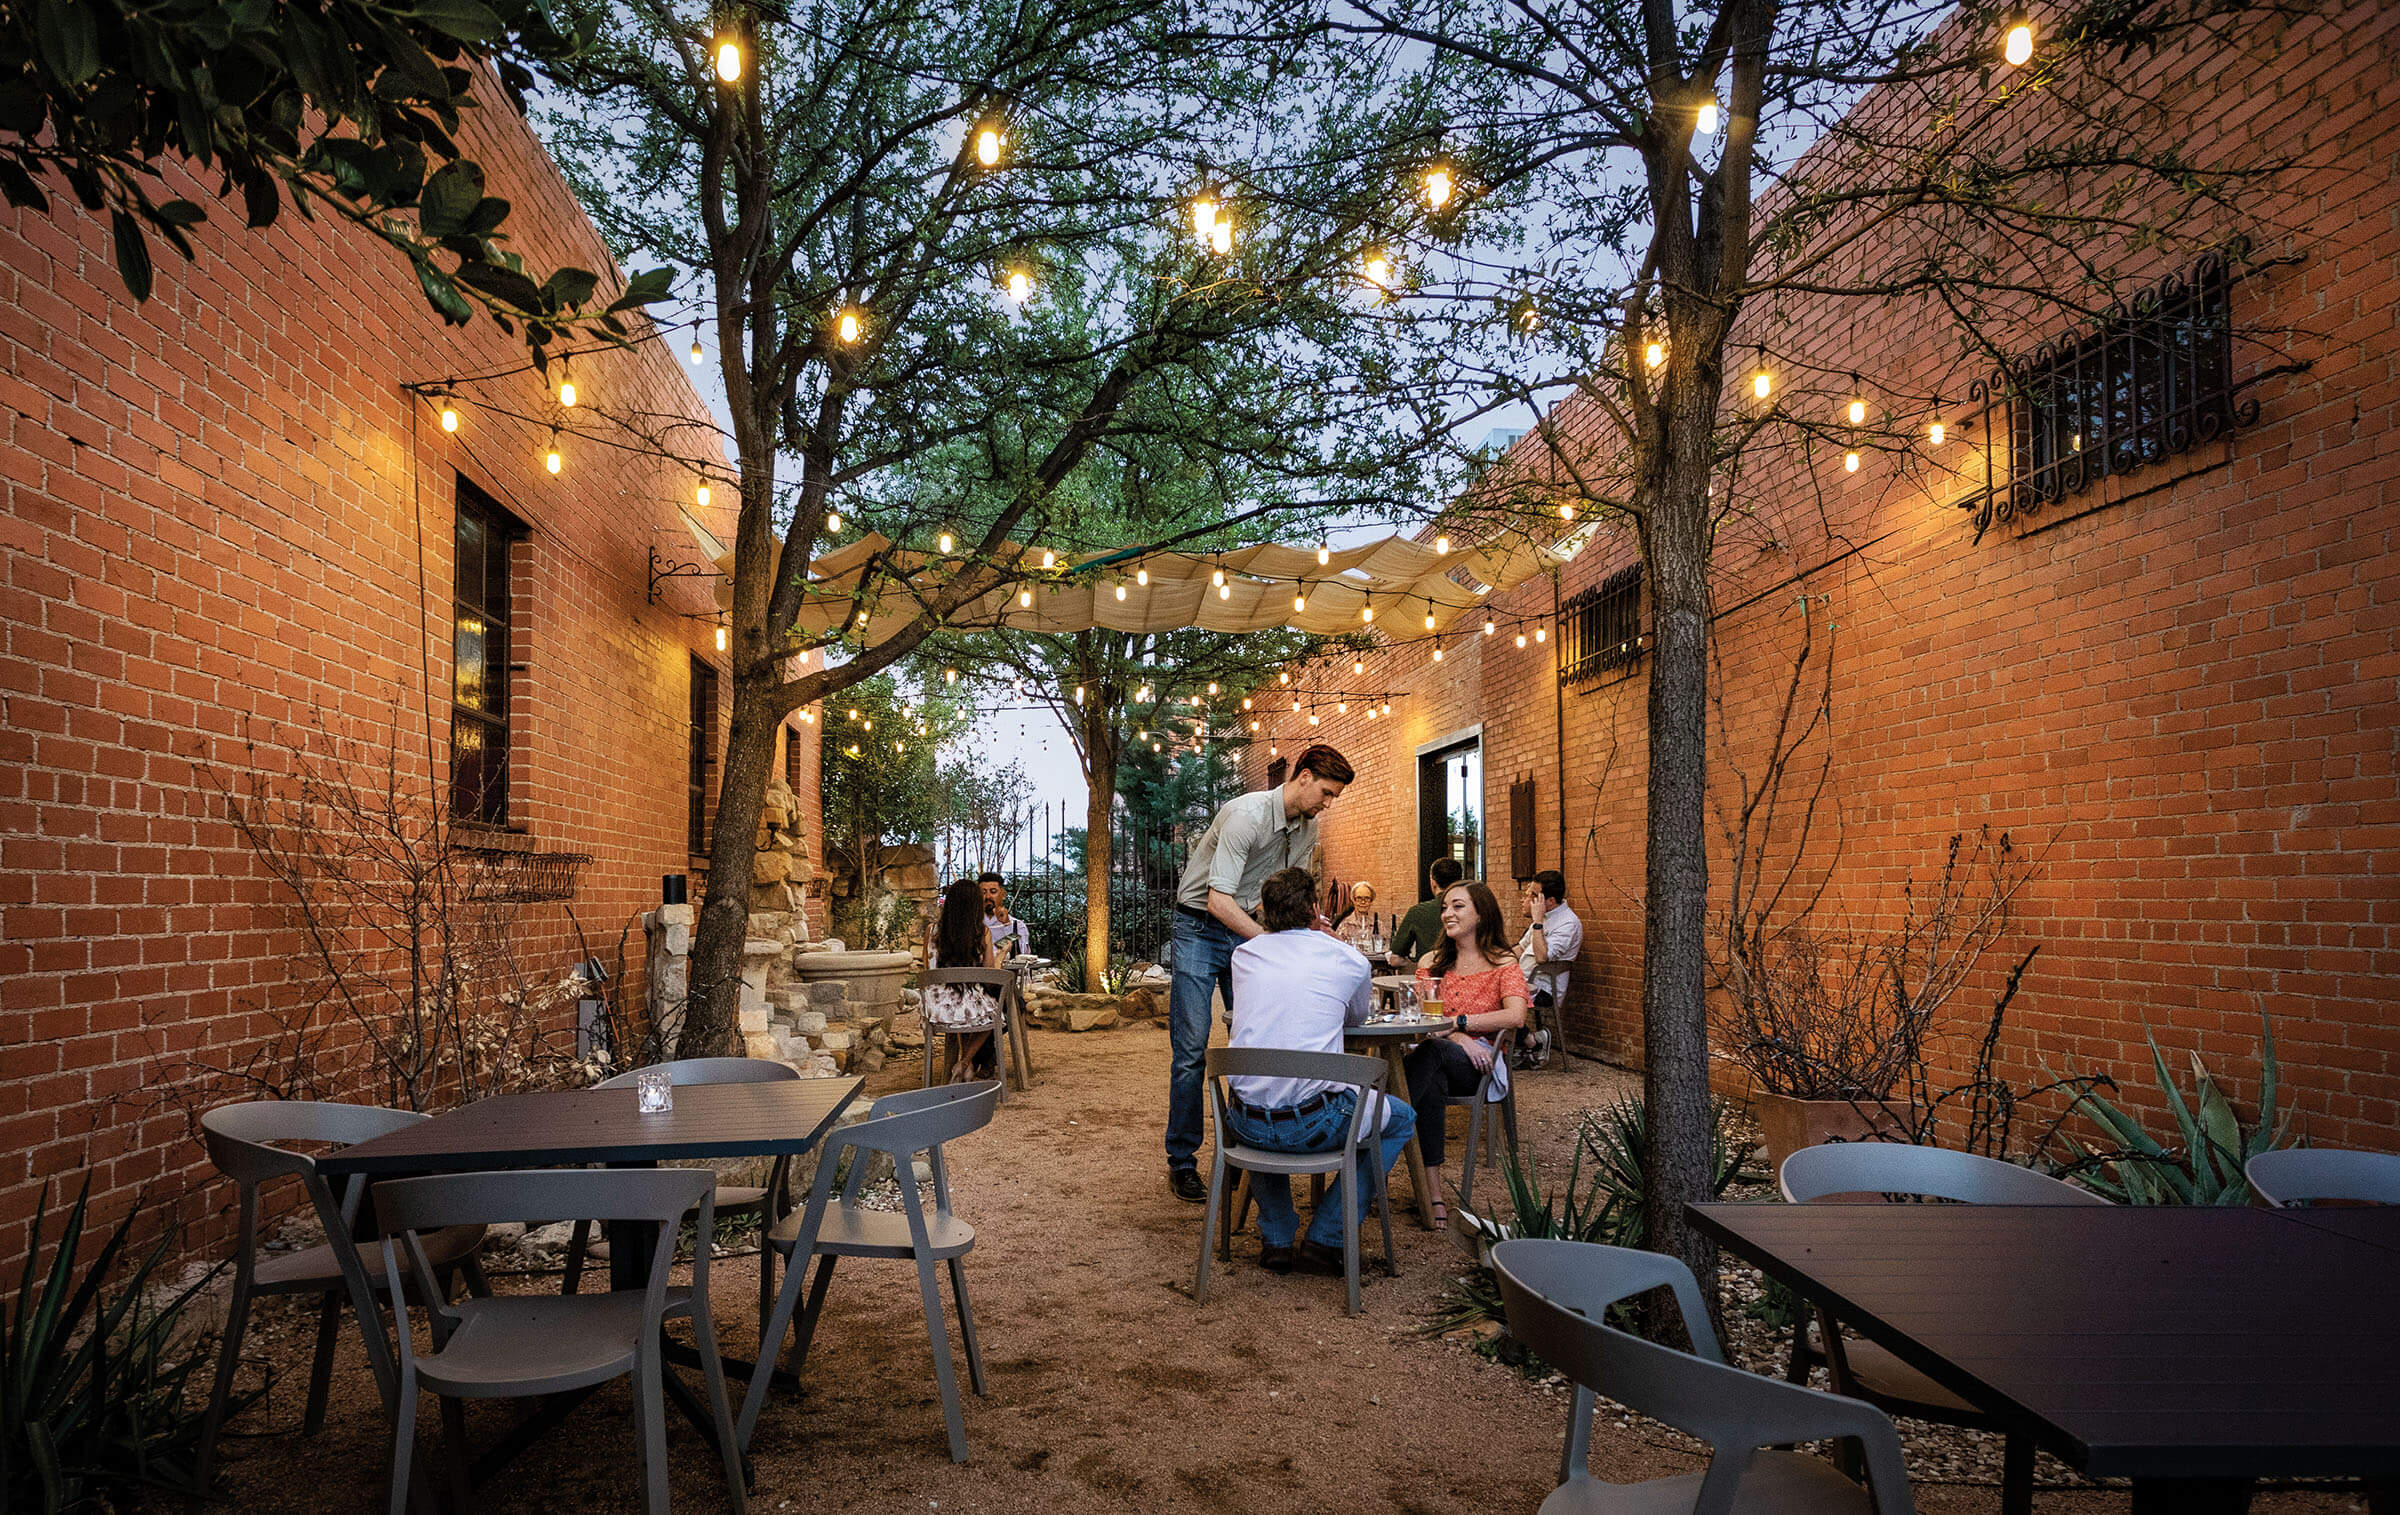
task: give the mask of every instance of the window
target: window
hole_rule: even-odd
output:
[[[494,826],[506,826],[509,816],[510,543],[518,533],[517,524],[493,501],[462,479],[457,498],[454,551],[453,682],[450,774],[452,815],[461,820]]]
[[[1562,679],[1570,685],[1591,683],[1634,668],[1646,643],[1640,624],[1642,568],[1637,564],[1609,576],[1598,585],[1573,597],[1560,608]]]
[[[1511,877],[1516,880],[1531,878],[1538,870],[1536,839],[1535,780],[1530,777],[1511,782],[1509,793]]]
[[[708,773],[714,762],[714,719],[717,703],[718,675],[714,668],[696,656],[690,662],[690,738],[689,749],[688,852],[695,857],[705,855],[709,849]]]
[[[1266,788],[1278,787],[1287,781],[1289,769],[1289,760],[1278,757],[1268,766]]]
[[[2086,490],[2106,478],[2134,473],[2257,419],[2256,402],[2237,402],[2232,370],[2229,272],[2224,259],[2213,255],[2137,299],[2124,314],[2040,349],[2009,373],[1975,387],[1990,435],[2007,437],[2006,456],[1997,463],[1977,514],[1978,531]]]

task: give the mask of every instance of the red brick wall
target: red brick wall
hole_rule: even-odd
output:
[[[648,604],[649,554],[693,560],[672,507],[693,497],[691,469],[570,436],[564,474],[548,477],[540,452],[552,409],[546,384],[528,372],[461,386],[466,421],[452,437],[403,383],[517,368],[523,348],[488,322],[447,329],[426,310],[405,263],[322,215],[245,235],[202,185],[184,187],[213,211],[196,265],[161,252],[156,296],[137,307],[111,271],[106,227],[61,196],[55,217],[0,211],[0,521],[7,534],[0,684],[0,1260],[19,1253],[40,1184],[89,1168],[104,1213],[145,1189],[193,1223],[225,1204],[179,1114],[144,1100],[167,1057],[239,1052],[299,993],[304,972],[282,903],[239,844],[203,771],[238,767],[244,730],[285,745],[313,719],[396,747],[412,788],[446,769],[453,499],[463,475],[530,528],[515,550],[513,818],[536,848],[592,853],[572,912],[603,957],[667,872],[684,872],[689,655],[717,661],[705,589],[685,579]],[[529,130],[504,110],[482,112],[466,135],[513,212],[513,244],[532,260],[607,268],[608,256]],[[618,408],[708,419],[671,348],[654,343],[576,360],[584,417]],[[560,906],[528,909],[522,949],[544,974],[583,955]],[[639,999],[640,930],[630,945]]]
[[[1831,922],[1889,920],[1904,881],[1931,877],[1953,832],[2002,829],[2040,858],[2017,946],[2042,945],[2014,1009],[2005,1063],[2019,1077],[2095,1068],[2148,1088],[2147,1027],[2180,1071],[2195,1048],[2245,1101],[2256,1095],[2259,1005],[2272,1012],[2286,1086],[2315,1141],[2400,1146],[2400,940],[2399,575],[2392,552],[2399,515],[2400,193],[2388,128],[2400,118],[2400,76],[2388,65],[2400,12],[2360,4],[2337,16],[2249,32],[2233,56],[2146,64],[2174,81],[2195,157],[2257,129],[2300,162],[2276,208],[2300,260],[2237,285],[2236,322],[2273,340],[2236,346],[2242,374],[2295,358],[2310,370],[2257,384],[2261,421],[2220,443],[2080,495],[1980,541],[1954,499],[1972,443],[1844,475],[1838,448],[1751,462],[1715,560],[1723,716],[1712,744],[1711,801],[1725,807],[1759,753],[1789,678],[1803,592],[1833,667],[1832,802],[1813,843]],[[1407,666],[1360,682],[1407,689],[1391,722],[1332,718],[1310,735],[1350,751],[1362,774],[1326,825],[1329,865],[1413,898],[1413,743],[1482,722],[1490,855],[1506,867],[1509,781],[1537,779],[1540,865],[1563,867],[1588,932],[1569,1013],[1576,1048],[1638,1062],[1647,676],[1566,694],[1563,734],[1549,650],[1516,648],[1502,635],[1457,639],[1436,676],[1421,645],[1385,653]],[[1801,302],[1757,316],[1790,359],[1961,394],[1969,377],[1925,311]],[[1636,557],[1629,534],[1610,529],[1558,576],[1569,596]],[[1998,955],[1956,1002],[1962,1019],[1989,1011],[2003,965]],[[1495,600],[1500,615],[1547,613],[1554,589],[1540,580]],[[1721,895],[1725,846],[1712,832],[1712,871]]]

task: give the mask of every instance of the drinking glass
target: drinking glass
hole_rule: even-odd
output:
[[[661,1066],[639,1069],[636,1086],[638,1111],[644,1114],[669,1112],[672,1108],[672,1080],[669,1071]]]

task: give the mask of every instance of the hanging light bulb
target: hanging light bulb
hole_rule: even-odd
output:
[[[850,707],[846,713],[848,719],[855,720],[859,719],[860,715],[860,711],[855,707]]]
[[[1666,361],[1666,347],[1663,342],[1654,340],[1645,345],[1645,361],[1648,367],[1657,368]]]
[[[1128,596],[1127,587],[1120,581],[1114,587],[1115,599],[1120,602],[1127,600]]]
[[[1496,621],[1487,617],[1484,627],[1484,635],[1490,636],[1496,633]]]
[[[1347,714],[1347,705],[1346,701],[1337,702],[1337,714]]]
[[[1528,640],[1527,635],[1521,632],[1515,635],[1515,644],[1518,649],[1524,649],[1528,644]]]
[[[2012,66],[2023,66],[2031,59],[2034,43],[2033,30],[2030,22],[2019,18],[2005,32],[2003,55],[2006,62]]]
[[[954,666],[944,669],[944,676],[946,684],[955,685],[958,679],[958,671]]]
[[[1231,590],[1229,585],[1220,584],[1217,589],[1217,593],[1220,600],[1227,600],[1230,598]]]
[[[1437,663],[1443,660],[1443,651],[1438,645],[1432,649],[1432,661]]]
[[[1226,583],[1226,576],[1223,568],[1217,568],[1212,575],[1212,584],[1218,587],[1224,587]]]
[[[1377,713],[1375,709],[1371,707],[1365,711],[1365,719],[1370,722],[1377,718]]]
[[[1425,199],[1429,207],[1436,212],[1441,211],[1453,197],[1455,184],[1451,169],[1445,164],[1437,164],[1426,170],[1423,183]]]
[[[1768,370],[1762,365],[1753,375],[1751,385],[1754,397],[1761,400],[1769,398],[1772,392],[1773,380]]]
[[[1288,671],[1279,671],[1279,682],[1284,685],[1288,686],[1291,681],[1290,675]]]
[[[1362,607],[1362,622],[1372,624],[1374,617],[1373,605],[1369,604]]]
[[[839,340],[845,344],[853,343],[858,340],[861,330],[861,321],[855,308],[845,308],[840,314],[837,325]]]
[[[1447,555],[1451,549],[1451,542],[1448,535],[1438,535],[1435,541],[1435,548],[1437,555]]]
[[[1139,690],[1136,696],[1136,703],[1150,703],[1153,693],[1152,686],[1146,683]]]
[[[1308,716],[1308,724],[1312,726],[1316,726],[1320,724],[1320,718],[1316,713],[1312,712]]]
[[[556,475],[561,473],[563,466],[563,459],[557,435],[555,431],[545,457],[545,465],[549,474]]]
[[[826,528],[829,533],[838,534],[842,529],[842,517],[838,511],[828,512],[826,519]]]
[[[993,167],[998,163],[1004,143],[1004,136],[995,125],[986,125],[978,131],[976,141],[976,154],[978,162],[985,167]]]
[[[1006,283],[1008,295],[1013,302],[1022,305],[1029,299],[1032,291],[1032,281],[1030,275],[1022,269],[1013,269],[1008,272]]]
[[[1041,566],[1045,570],[1055,569],[1056,559],[1054,551],[1044,550]]]
[[[1162,745],[1154,741],[1152,745],[1154,754],[1163,751]]]
[[[1945,441],[1946,429],[1944,424],[1941,420],[1937,419],[1930,423],[1928,433],[1930,442],[1934,445],[1940,445]]]
[[[715,51],[714,62],[716,76],[722,83],[731,84],[739,80],[742,69],[742,56],[738,44],[730,38],[721,38]]]
[[[1254,733],[1260,731],[1260,723],[1254,720],[1249,723],[1249,730]]]
[[[1137,567],[1136,584],[1142,587],[1148,587],[1149,577],[1146,566]]]
[[[1295,697],[1293,701],[1292,708],[1294,713],[1298,713],[1302,707],[1302,703],[1300,699]]]
[[[1244,697],[1241,702],[1241,707],[1245,712],[1253,708],[1251,697]]]
[[[1084,703],[1085,690],[1083,686],[1079,684],[1073,689],[1073,698],[1075,703],[1080,706]]]
[[[1699,136],[1712,136],[1717,129],[1719,118],[1719,107],[1716,101],[1712,98],[1698,108],[1696,120],[1696,131]]]
[[[1204,242],[1210,240],[1217,218],[1217,203],[1212,193],[1205,191],[1191,202],[1190,212],[1195,236]]]
[[[955,543],[953,534],[945,530],[937,537],[937,549],[940,554],[947,555],[953,552]]]
[[[1270,757],[1279,756],[1279,747],[1271,743],[1270,746]]]
[[[1536,643],[1546,643],[1547,631],[1546,625],[1537,627],[1534,633],[1534,639]]]
[[[439,419],[442,430],[448,433],[454,433],[459,429],[460,415],[454,404],[446,399],[440,408]]]
[[[571,378],[562,376],[557,397],[562,406],[571,407],[576,405],[578,398],[578,392]]]
[[[689,362],[695,365],[700,365],[704,359],[704,351],[695,326],[695,332],[688,351]]]
[[[1856,450],[1845,452],[1844,461],[1845,472],[1854,473],[1858,471],[1861,461],[1860,455]]]
[[[695,485],[695,502],[698,507],[705,508],[709,505],[712,497],[710,486],[704,481]]]
[[[1864,424],[1868,408],[1863,398],[1854,397],[1848,402],[1847,413],[1849,423],[1854,426]]]
[[[717,651],[724,652],[729,649],[729,628],[723,625],[715,627],[715,642]]]
[[[1391,714],[1391,704],[1388,699],[1383,702],[1381,709],[1381,713],[1388,718]]]
[[[1558,515],[1562,521],[1571,522],[1576,519],[1576,507],[1571,503],[1562,503],[1558,508]]]
[[[1029,589],[1020,590],[1018,598],[1020,608],[1031,608],[1033,597]]]
[[[1232,243],[1232,223],[1229,215],[1221,215],[1215,220],[1210,233],[1210,245],[1216,253],[1222,255],[1230,253]]]
[[[1322,542],[1317,552],[1317,560],[1320,566],[1328,566],[1330,559],[1330,546]]]
[[[1293,608],[1295,613],[1305,613],[1307,606],[1305,592],[1295,593]]]
[[[1429,603],[1427,612],[1424,618],[1424,626],[1427,631],[1435,630],[1435,615]]]
[[[1391,267],[1389,260],[1380,250],[1370,250],[1363,260],[1362,273],[1367,283],[1380,289],[1388,285],[1390,279]]]
[[[1354,658],[1353,667],[1353,672],[1354,676],[1363,675],[1363,659]]]

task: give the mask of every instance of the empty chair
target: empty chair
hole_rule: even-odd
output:
[[[675,1086],[772,1082],[799,1079],[800,1072],[785,1062],[741,1057],[703,1057],[661,1063]],[[719,1219],[756,1215],[763,1231],[781,1214],[790,1158],[777,1156],[764,1187],[717,1183],[712,1198]],[[578,1293],[589,1247],[590,1219],[576,1220],[566,1255],[565,1294]],[[771,1257],[762,1249],[759,1308],[763,1313],[772,1297]],[[641,1070],[629,1070],[593,1086],[600,1090],[632,1089]]]
[[[974,1228],[953,1213],[943,1145],[989,1124],[1001,1092],[995,1080],[890,1095],[876,1101],[865,1121],[835,1130],[825,1139],[807,1203],[768,1232],[766,1248],[787,1255],[786,1279],[761,1327],[759,1357],[739,1417],[739,1445],[747,1447],[773,1376],[772,1363],[792,1323],[808,1261],[818,1259],[788,1369],[796,1376],[803,1370],[836,1261],[843,1256],[914,1261],[953,1460],[968,1460],[964,1422],[934,1268],[937,1262],[947,1264],[974,1393],[988,1392],[961,1259],[974,1245]],[[902,1214],[869,1210],[859,1200],[873,1154],[891,1157],[904,1204]],[[914,1158],[926,1153],[936,1194],[933,1213],[927,1216],[913,1178]],[[832,1187],[847,1158],[847,1176],[837,1199]]]
[[[1468,1109],[1469,1121],[1465,1142],[1463,1171],[1459,1186],[1460,1207],[1470,1209],[1479,1149],[1486,1166],[1495,1166],[1503,1131],[1510,1146],[1515,1144],[1517,1129],[1513,1081],[1497,1100],[1491,1097],[1492,1085],[1510,1056],[1518,1031],[1514,1028],[1501,1032],[1495,1041],[1492,1067],[1486,1070],[1476,1089],[1470,1093],[1445,1096],[1444,1107],[1463,1106]]]
[[[359,1317],[372,1372],[388,1406],[392,1392],[390,1347],[374,1299],[383,1282],[381,1271],[370,1274],[353,1241],[366,1181],[354,1174],[338,1203],[312,1156],[277,1145],[347,1146],[429,1119],[417,1112],[340,1103],[272,1100],[215,1107],[200,1117],[204,1144],[212,1163],[239,1186],[239,1212],[233,1283],[214,1381],[197,1458],[197,1479],[204,1487],[213,1475],[215,1451],[254,1297],[317,1294],[322,1300],[303,1431],[313,1436],[323,1427],[343,1296]],[[325,1243],[297,1251],[259,1255],[259,1196],[262,1186],[287,1177],[299,1181],[325,1231]],[[475,1259],[485,1228],[468,1224],[427,1237],[425,1251],[443,1298],[461,1273],[474,1293],[490,1293]]]
[[[1811,1202],[1838,1196],[1918,1196],[1969,1204],[2028,1205],[2106,1205],[2102,1197],[2026,1168],[1968,1153],[1900,1143],[1848,1142],[1819,1145],[1793,1153],[1783,1164],[1779,1182],[1786,1201]],[[1789,1377],[1803,1383],[1815,1361],[1826,1361],[1836,1391],[1860,1398],[1894,1415],[2005,1433],[2001,1508],[2005,1515],[2025,1515],[2032,1509],[2033,1444],[1875,1343],[1843,1338],[1830,1312],[1818,1311],[1819,1344],[1809,1343],[1807,1321],[1796,1324]]]
[[[2284,1207],[2327,1200],[2372,1205],[2400,1205],[2400,1156],[2366,1151],[2314,1147],[2271,1150],[2248,1159],[2244,1172],[2252,1190],[2269,1206]]]
[[[1571,1241],[1521,1239],[1501,1242],[1491,1252],[1511,1334],[1576,1382],[1559,1487],[1541,1504],[1542,1515],[1683,1515],[1845,1515],[1850,1512],[1911,1515],[1913,1505],[1897,1434],[1888,1415],[1858,1400],[1757,1376],[1725,1364],[1693,1276],[1679,1260],[1659,1254]],[[1705,1472],[1621,1486],[1595,1478],[1589,1464],[1590,1429],[1596,1394],[1707,1442],[1713,1455]],[[1688,1353],[1644,1340],[1604,1324],[1609,1306],[1660,1287],[1671,1288],[1695,1350]],[[1872,1495],[1815,1456],[1765,1448],[1830,1438],[1854,1439],[1863,1446]]]
[[[1015,1076],[1020,1091],[1030,1086],[1030,1059],[1026,1052],[1017,977],[1011,969],[969,968],[929,968],[920,975],[919,996],[938,986],[968,986],[988,992],[997,1003],[998,1020],[992,1032],[996,1067]],[[924,1026],[925,1087],[933,1086],[937,1044],[944,1042],[950,1034],[928,1023]]]
[[[668,1511],[663,1319],[690,1316],[735,1512],[746,1508],[744,1479],[708,1302],[713,1175],[696,1169],[606,1169],[471,1173],[386,1181],[374,1188],[377,1217],[391,1235],[381,1245],[386,1277],[396,1282],[404,1273],[403,1252],[421,1275],[426,1266],[425,1232],[470,1222],[531,1221],[563,1213],[657,1227],[645,1287],[585,1296],[522,1295],[471,1299],[453,1307],[430,1300],[433,1351],[417,1356],[405,1318],[400,1321],[391,1515],[406,1515],[418,1392],[440,1395],[454,1485],[465,1480],[464,1400],[545,1396],[585,1389],[631,1374],[647,1513]],[[669,1286],[681,1221],[695,1211],[702,1244],[695,1247],[689,1288]]]
[[[1365,1123],[1370,1115],[1381,1121],[1382,1094],[1390,1067],[1380,1056],[1261,1048],[1215,1047],[1205,1053],[1205,1074],[1215,1137],[1195,1292],[1196,1303],[1206,1304],[1220,1207],[1227,1202],[1228,1169],[1287,1176],[1360,1174],[1362,1137],[1371,1160],[1364,1164],[1382,1226],[1386,1271],[1397,1274],[1388,1198],[1388,1177],[1380,1160],[1380,1126],[1370,1130]],[[1350,1086],[1358,1092],[1341,1148],[1313,1154],[1272,1151],[1241,1144],[1230,1136],[1228,1081],[1235,1076],[1309,1080]],[[1348,1314],[1361,1313],[1359,1182],[1340,1184]]]

